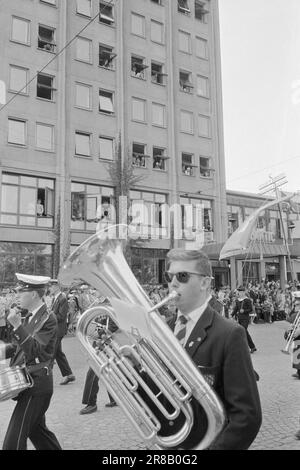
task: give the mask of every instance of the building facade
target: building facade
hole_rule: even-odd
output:
[[[245,255],[238,255],[227,260],[219,261],[219,256],[224,243],[211,245],[204,248],[217,267],[215,271],[215,279],[217,287],[228,284],[232,287],[250,282],[259,282],[263,279],[270,281],[280,281],[283,288],[289,280],[300,280],[300,199],[298,195],[289,202],[281,204],[281,211],[277,204],[259,214],[256,228],[252,233],[249,249]],[[274,197],[261,196],[257,194],[226,190],[228,227],[227,237],[229,238],[254,211],[268,202],[274,200]]]
[[[92,0],[4,0],[1,5],[0,28],[0,82],[6,86],[6,104],[0,109],[0,248],[1,286],[13,284],[15,271],[55,276],[64,258],[104,223],[114,224],[118,218],[114,209],[118,192],[111,168],[117,160],[130,169],[133,183],[127,195],[131,203],[138,205],[142,200],[148,211],[138,223],[131,205],[132,220],[140,228],[157,229],[159,235],[146,240],[132,249],[132,268],[143,284],[163,282],[166,251],[175,246],[193,246],[201,239],[204,244],[223,241],[226,237],[227,216],[226,212],[218,4],[216,0],[116,0],[108,2]],[[180,220],[170,217],[167,208],[180,206]]]

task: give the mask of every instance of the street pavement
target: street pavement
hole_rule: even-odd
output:
[[[46,415],[48,427],[55,433],[63,449],[70,450],[142,450],[146,448],[138,433],[129,421],[120,407],[106,408],[105,404],[108,400],[107,392],[101,382],[98,397],[98,411],[89,415],[79,415],[86,373],[88,369],[87,357],[76,337],[66,337],[63,341],[63,347],[77,380],[65,386],[59,385],[61,378],[58,367],[54,365],[54,393],[50,406]],[[291,365],[290,356],[286,355],[281,352],[286,343],[283,338],[283,333],[288,324],[284,321],[269,324],[256,324],[250,325],[249,330],[258,350],[252,356],[254,368],[260,376],[258,384],[261,399],[263,414],[263,421],[260,431],[250,449],[255,450],[300,450],[300,441],[293,436],[300,427],[300,381],[290,376],[295,372]],[[0,449],[15,402],[10,400],[0,403]],[[34,449],[29,441],[28,449]]]

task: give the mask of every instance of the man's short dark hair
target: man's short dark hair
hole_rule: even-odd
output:
[[[187,250],[180,248],[177,249],[172,249],[167,253],[167,257],[169,262],[176,261],[196,261],[196,268],[199,272],[199,273],[212,278],[212,272],[211,263],[208,257],[205,253],[200,250]]]

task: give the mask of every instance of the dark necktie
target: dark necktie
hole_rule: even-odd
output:
[[[178,325],[178,330],[176,334],[176,337],[181,344],[182,345],[184,345],[184,342],[186,334],[186,324],[188,320],[184,315],[180,315],[177,321]]]
[[[28,313],[25,317],[24,319],[23,326],[27,326],[30,320],[30,319],[32,316],[33,315],[32,312],[28,312]]]

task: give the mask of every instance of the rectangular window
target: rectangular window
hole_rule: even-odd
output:
[[[79,14],[84,16],[91,17],[91,0],[77,0],[77,7],[76,12]]]
[[[30,243],[1,242],[0,245],[0,263],[2,274],[0,284],[0,288],[9,287],[15,284],[15,272],[25,272],[30,275],[38,275],[42,276],[53,277],[53,245]]]
[[[196,37],[196,56],[203,59],[207,59],[208,57],[208,51],[207,40],[204,39],[199,37]]]
[[[198,0],[195,0],[195,18],[203,23],[207,23],[207,16],[209,12],[206,8],[206,4],[202,1]]]
[[[8,121],[8,143],[10,143],[23,146],[26,145],[26,121],[9,118]]]
[[[194,176],[195,173],[194,172],[195,165],[193,163],[193,158],[194,158],[193,154],[183,153],[182,154],[182,173],[187,176]]]
[[[198,122],[199,136],[208,137],[210,137],[211,133],[210,124],[210,118],[206,116],[200,115],[198,117]]]
[[[91,109],[91,86],[86,85],[78,83],[75,84],[76,95],[75,100],[76,106],[87,109]]]
[[[194,120],[193,113],[188,111],[185,111],[181,110],[180,113],[180,128],[181,132],[192,134],[193,134],[194,130]]]
[[[107,228],[108,225],[113,225],[115,222],[114,199],[114,189],[111,187],[98,186],[73,182],[71,185],[71,228],[79,230],[90,230],[95,232],[96,228],[101,230],[101,224],[104,223],[102,228]]]
[[[55,52],[55,46],[56,48],[55,39],[55,29],[45,26],[39,25],[38,36],[38,48],[49,52]]]
[[[19,92],[21,94],[27,94],[28,92],[27,82],[28,80],[28,69],[16,66],[11,65],[10,68],[10,90],[13,91]]]
[[[76,59],[82,61],[89,63],[93,62],[92,61],[92,52],[91,54],[92,48],[92,41],[87,39],[78,37],[76,43]]]
[[[165,148],[153,147],[153,169],[162,170],[166,170],[166,161],[168,158],[166,155]]]
[[[116,56],[117,55],[113,53],[113,49],[112,47],[99,44],[99,66],[109,69],[113,69],[114,67],[113,60]]]
[[[179,31],[179,50],[182,52],[190,54],[191,52],[191,36],[190,34],[183,31]]]
[[[49,228],[53,228],[54,216],[54,180],[2,173],[2,189],[1,206],[0,223],[16,225],[45,227]]]
[[[201,157],[199,158],[200,168],[200,176],[205,177],[210,177],[211,175],[211,171],[212,171],[210,167],[210,159],[206,157]]]
[[[40,123],[36,123],[36,147],[40,149],[51,151],[53,150],[53,126],[51,125],[44,124]]]
[[[99,111],[109,115],[111,115],[114,113],[113,96],[113,92],[106,91],[100,89],[99,92]]]
[[[164,42],[164,24],[157,21],[151,19],[151,41],[161,44],[165,43]]]
[[[136,231],[141,233],[141,235],[149,235],[149,228],[155,229],[159,229],[161,230],[150,233],[153,234],[166,236],[168,225],[168,218],[165,206],[167,203],[167,196],[163,194],[147,192],[134,191],[130,191],[130,206],[129,210],[132,218],[132,225],[136,225]]]
[[[186,93],[191,93],[194,87],[193,88],[192,79],[192,74],[189,72],[179,70],[179,80],[180,90]]]
[[[47,75],[39,73],[37,77],[37,97],[42,98],[46,100],[53,100],[53,93],[55,90],[54,86],[53,88],[54,77]]]
[[[113,138],[103,137],[100,136],[99,139],[99,147],[100,153],[99,151],[100,159],[110,160],[113,160],[114,153],[113,150],[113,146],[114,142]]]
[[[201,96],[208,98],[209,96],[209,85],[208,78],[198,75],[197,76],[197,93],[200,97]]]
[[[144,122],[146,121],[146,101],[138,98],[132,98],[132,119],[137,121]]]
[[[131,56],[131,75],[137,78],[145,79],[146,77],[146,70],[148,67],[149,66],[145,64],[145,60],[146,59],[135,56]]]
[[[243,221],[241,208],[238,206],[227,206],[228,224],[228,236],[230,236],[239,226],[242,221]]]
[[[85,156],[91,156],[91,152],[90,145],[91,135],[87,133],[79,132],[75,132],[75,153],[76,155]]]
[[[145,168],[146,166],[146,159],[150,156],[146,154],[146,145],[144,144],[133,143],[132,156],[132,162],[133,166]]]
[[[153,62],[151,62],[151,79],[152,83],[156,83],[161,85],[165,85],[166,81],[165,76],[166,78],[167,74],[163,73],[163,65],[159,63]]]
[[[131,30],[132,34],[143,37],[145,37],[145,17],[134,13],[132,13],[131,16]]]
[[[188,15],[189,15],[191,11],[190,12],[189,4],[189,0],[178,0],[178,12]]]
[[[205,231],[212,232],[213,230],[212,211],[212,202],[207,200],[202,200],[201,202],[203,205],[203,227]]]
[[[152,103],[152,124],[161,127],[165,127],[166,125],[166,107],[163,105],[156,103]]]
[[[99,15],[99,22],[103,24],[111,26],[113,25],[115,21],[114,18],[114,14],[113,7],[111,4],[104,2],[100,2],[99,5],[100,14]]]
[[[12,17],[12,23],[11,40],[14,41],[22,43],[28,45],[30,44],[30,21],[28,20],[16,17]]]

